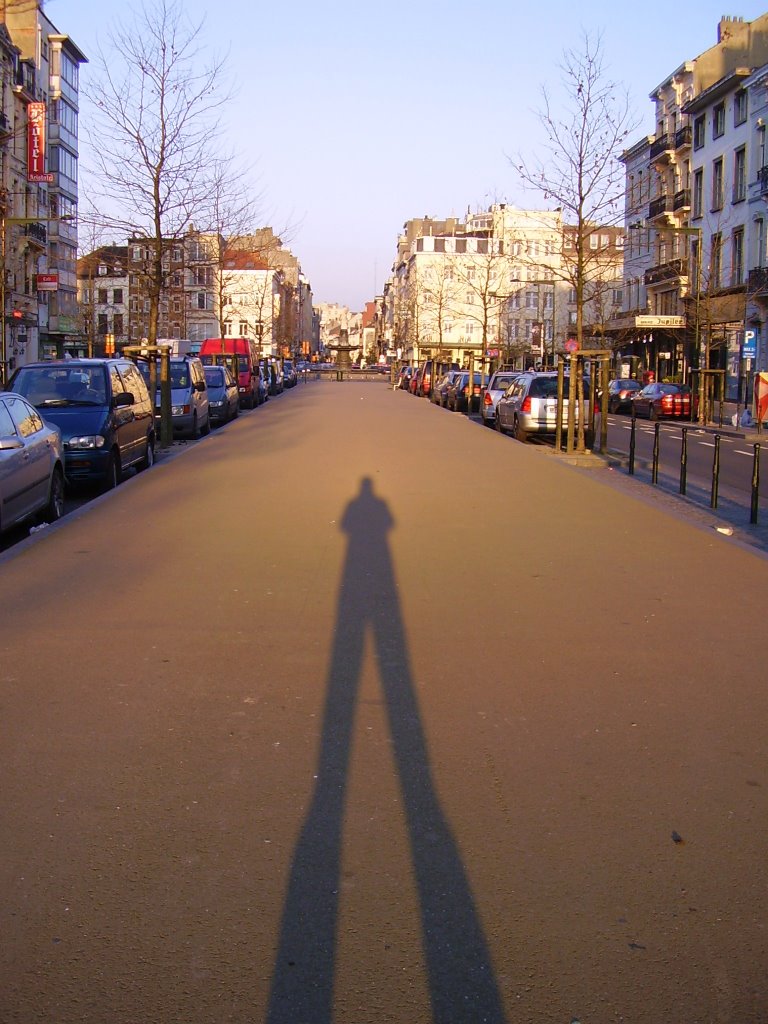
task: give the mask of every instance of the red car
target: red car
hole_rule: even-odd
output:
[[[691,391],[687,385],[682,385],[662,383],[651,383],[637,392],[632,399],[632,406],[636,416],[645,416],[652,420],[668,418],[691,419]]]

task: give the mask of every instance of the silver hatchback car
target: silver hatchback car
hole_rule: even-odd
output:
[[[484,425],[494,428],[496,419],[496,405],[501,397],[518,377],[522,375],[522,371],[498,370],[493,373],[485,390],[481,404],[481,416]]]
[[[557,417],[557,392],[558,374],[553,372],[534,373],[528,372],[520,375],[499,400],[496,407],[495,425],[501,433],[510,433],[523,442],[527,441],[530,435],[552,436],[556,433]],[[582,384],[582,398],[577,409],[577,424],[579,414],[584,418],[586,443],[589,448],[593,441],[592,433],[586,426],[589,420],[588,409],[589,382],[585,379]],[[566,375],[561,422],[562,428],[567,430],[569,398],[569,379]]]

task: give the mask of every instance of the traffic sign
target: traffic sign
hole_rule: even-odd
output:
[[[566,351],[570,353],[574,352],[578,350],[578,341],[575,339],[567,339],[564,346]]]
[[[752,359],[756,358],[757,350],[757,344],[756,331],[752,330],[745,330],[744,332],[742,350],[742,357]]]

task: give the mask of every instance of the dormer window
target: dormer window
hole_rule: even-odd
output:
[[[106,276],[108,272],[107,266],[103,264],[99,264],[98,269],[98,276]]]

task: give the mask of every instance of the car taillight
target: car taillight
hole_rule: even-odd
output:
[[[484,396],[483,402],[485,406],[490,406],[494,403],[492,403],[492,399],[489,393],[487,391]]]
[[[523,413],[530,414],[532,406],[531,397],[529,396],[524,399],[521,406],[521,412]]]

